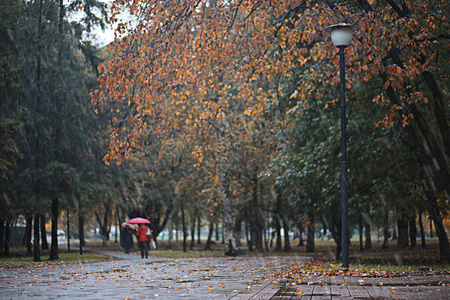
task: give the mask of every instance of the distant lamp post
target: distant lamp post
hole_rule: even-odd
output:
[[[342,249],[342,265],[344,269],[349,269],[349,260],[348,213],[348,176],[346,140],[346,119],[345,96],[345,48],[349,46],[351,43],[354,27],[348,24],[340,23],[341,24],[332,25],[325,28],[325,31],[330,32],[332,41],[335,47],[339,47],[340,61],[340,80],[341,112],[341,151],[342,155],[341,160],[341,206],[342,216],[341,233],[342,239],[341,243]]]

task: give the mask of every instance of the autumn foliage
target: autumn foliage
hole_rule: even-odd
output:
[[[104,159],[106,163],[121,160],[143,146],[147,135],[155,132],[162,140],[182,136],[190,145],[187,149],[196,157],[198,166],[206,162],[205,155],[216,158],[217,165],[230,158],[230,150],[237,145],[244,145],[249,157],[276,155],[275,146],[270,154],[264,151],[266,146],[256,149],[246,142],[250,133],[259,132],[265,141],[273,130],[287,126],[284,117],[267,117],[268,108],[284,105],[289,108],[287,114],[292,118],[318,100],[323,101],[325,108],[334,106],[337,98],[339,58],[324,28],[329,25],[344,22],[354,25],[356,30],[352,44],[346,51],[348,99],[357,106],[368,102],[387,111],[385,115],[374,123],[374,127],[392,128],[399,122],[412,142],[412,148],[422,158],[418,163],[424,169],[436,162],[427,173],[427,180],[438,186],[434,193],[427,194],[432,206],[436,207],[437,197],[450,186],[448,159],[450,152],[448,123],[446,115],[448,96],[440,87],[448,81],[448,68],[443,57],[448,57],[449,21],[450,6],[447,1],[291,1],[287,0],[193,1],[120,0],[113,3],[111,20],[116,28],[116,37],[112,46],[113,58],[100,66],[100,89],[91,93],[92,103],[98,107],[106,106],[118,115],[112,121],[109,150]],[[436,221],[443,217],[436,213]]]
[[[107,101],[125,103],[125,108],[117,110],[120,119],[127,119],[126,125],[115,120],[109,151],[104,160],[120,159],[138,145],[138,139],[148,128],[148,119],[161,117],[160,127],[183,126],[188,130],[222,119],[231,102],[240,102],[244,115],[257,116],[263,112],[266,103],[284,96],[283,87],[276,84],[280,77],[291,77],[295,69],[302,68],[309,60],[317,63],[309,69],[310,76],[299,84],[290,97],[307,102],[311,95],[327,95],[337,82],[336,52],[323,30],[325,26],[345,20],[357,27],[356,36],[348,52],[348,87],[367,82],[383,73],[385,77],[378,95],[372,100],[378,104],[388,106],[393,112],[380,122],[385,126],[391,125],[396,111],[404,104],[429,102],[423,92],[415,90],[414,84],[420,81],[423,72],[433,72],[437,67],[433,64],[441,44],[440,38],[449,32],[445,1],[405,1],[401,7],[391,1],[382,4],[360,1],[336,3],[307,1],[179,1],[117,1],[113,3],[111,19],[117,27],[113,49],[114,57],[99,68],[101,89],[92,93],[92,102]],[[388,88],[402,92],[399,103],[392,103],[385,93]],[[400,50],[403,58],[401,64],[385,61],[393,50]],[[415,116],[411,113],[402,113],[404,125]],[[129,11],[129,20],[121,16],[125,11]],[[266,81],[265,88],[260,87]]]

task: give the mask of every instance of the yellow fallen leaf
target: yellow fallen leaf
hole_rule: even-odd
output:
[[[210,286],[206,289],[209,290],[213,289],[212,288],[212,286]]]

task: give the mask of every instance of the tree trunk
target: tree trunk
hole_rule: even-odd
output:
[[[360,252],[363,252],[364,249],[363,244],[363,220],[362,213],[360,213],[359,216],[359,240],[360,248]]]
[[[175,240],[178,245],[179,239],[179,216],[177,212],[177,216],[175,224],[175,229],[176,233]]]
[[[67,210],[67,221],[66,225],[67,229],[67,247],[69,253],[70,251],[70,233],[71,235],[70,228],[70,212],[71,211]],[[117,230],[116,232],[116,238],[117,236]]]
[[[214,223],[212,220],[209,225],[208,237],[207,240],[204,250],[211,250],[212,238],[214,231]]]
[[[298,246],[304,246],[304,242],[303,238],[304,228],[303,224],[300,220],[298,224],[299,236],[299,241]]]
[[[255,175],[252,181],[253,189],[251,205],[250,213],[251,219],[251,224],[250,222],[251,230],[252,240],[256,248],[259,253],[263,253],[264,251],[262,235],[263,235],[263,228],[264,220],[257,194],[258,180],[257,175]]]
[[[223,208],[223,241],[226,245],[225,254],[227,256],[236,256],[236,245],[234,233],[233,214],[234,209],[232,203],[230,199],[229,182],[227,171],[228,167],[226,160],[226,149],[225,132],[226,128],[224,123],[220,122],[218,131],[219,145],[219,151],[222,155],[221,156],[219,175],[220,179],[220,190]]]
[[[415,248],[417,245],[416,241],[417,235],[416,221],[416,217],[414,213],[413,215],[408,218],[409,222],[409,232],[410,242],[411,248]]]
[[[336,253],[335,260],[339,260],[340,259],[340,255],[342,251],[342,229],[341,218],[336,218],[336,214],[331,213],[332,219],[332,225],[330,228],[332,234],[336,244]]]
[[[306,252],[311,253],[315,251],[315,240],[314,242],[315,230],[314,215],[311,211],[308,215],[309,222],[308,224],[307,231],[307,235]]]
[[[28,216],[26,219],[26,227],[25,231],[24,240],[27,250],[27,256],[31,256],[33,252],[32,249],[32,232],[33,220],[33,216]]]
[[[268,228],[269,228],[269,224],[267,224],[267,227],[265,225],[263,228],[263,237],[265,249],[266,252],[269,252],[270,248],[269,247],[269,242],[267,238],[267,233],[266,228]]]
[[[34,234],[33,247],[33,251],[34,261],[37,262],[41,261],[40,250],[40,234],[39,236],[40,228],[40,216],[37,212],[34,216],[34,224],[33,222],[34,228]]]
[[[389,246],[389,212],[385,205],[384,210],[384,223],[383,228],[384,238],[383,242],[382,249],[387,249]]]
[[[419,213],[419,217],[418,219],[420,231],[421,241],[421,245],[422,249],[424,249],[426,248],[426,244],[425,233],[423,223],[422,217],[423,213],[421,212]]]
[[[442,222],[440,219],[435,219],[434,221],[436,233],[438,237],[439,241],[440,251],[440,260],[443,262],[450,262],[450,249],[449,244],[448,237]]]
[[[195,241],[195,234],[196,214],[197,214],[195,211],[192,217],[191,230],[191,237],[190,250],[192,251],[194,249]]]
[[[7,258],[10,256],[10,225],[7,219],[4,222],[4,241],[3,256]],[[3,236],[2,237],[3,239]]]
[[[433,238],[434,237],[433,226],[433,221],[431,217],[430,219],[430,223],[429,221],[430,225],[429,224],[430,228],[430,238]]]
[[[289,227],[289,221],[287,220],[287,216],[286,216],[281,220],[283,220],[284,238],[284,251],[287,252],[291,251],[290,241],[289,232],[290,228]]]
[[[428,201],[431,205],[430,210],[430,217],[432,218],[435,228],[435,230],[439,240],[440,254],[440,260],[443,262],[450,262],[450,246],[448,238],[447,233],[443,224],[442,220],[441,211],[436,200],[432,192],[424,188],[425,194],[428,199]],[[435,199],[433,200],[430,199]]]
[[[269,249],[273,248],[273,240],[275,237],[275,230],[272,230],[270,236],[271,236],[270,239],[269,245]],[[269,227],[270,229],[270,226]]]
[[[108,227],[109,219],[110,209],[109,205],[104,205],[105,209],[105,211],[103,217],[103,222],[101,219],[99,213],[98,215],[98,211],[95,211],[96,218],[100,228],[100,232],[103,246],[108,246],[109,236],[109,232]]]
[[[408,247],[409,243],[408,242],[408,224],[404,216],[402,216],[397,220],[398,234],[398,243],[397,243],[401,248],[405,248]]]
[[[282,191],[278,191],[278,196],[280,200],[281,219],[284,232],[284,251],[287,252],[291,250],[290,240],[289,233],[290,229],[289,222],[289,213],[285,197],[282,196]]]
[[[276,191],[276,197],[275,210],[273,218],[276,234],[276,246],[275,251],[281,251],[282,249],[281,225],[282,204],[281,202],[282,200],[280,195],[280,191]]]
[[[251,228],[250,230],[251,224],[250,215],[251,215],[250,211],[250,207],[248,207],[247,210],[247,212],[245,216],[246,237],[247,243],[247,247],[250,252],[254,251],[253,250],[253,246],[251,238]]]
[[[281,251],[282,249],[282,244],[281,229],[280,216],[278,211],[274,217],[275,228],[276,236],[276,246],[275,251]]]
[[[81,199],[79,200],[78,215],[78,219],[79,225],[78,223],[79,229],[79,251],[80,255],[83,255],[83,246],[85,245],[84,234],[84,222],[82,214]]]
[[[116,220],[115,225],[115,241],[114,241],[117,245],[118,241],[119,224],[120,219],[119,221],[119,210],[117,205],[116,207],[116,215],[115,222]],[[68,212],[68,217],[69,215],[69,210]],[[156,240],[156,235],[154,237]]]
[[[5,221],[4,219],[0,219],[0,256],[3,256],[4,252],[5,238],[4,240],[5,228]],[[25,244],[26,240],[24,236],[23,244]]]
[[[183,252],[187,252],[187,232],[185,218],[185,214],[184,205],[182,202],[181,207],[181,211],[182,223],[183,241]]]
[[[215,235],[216,241],[219,241],[220,240],[219,231],[219,222],[217,222],[216,221],[215,226],[216,231],[215,229]]]
[[[44,250],[48,250],[49,248],[48,242],[47,240],[46,223],[46,219],[44,215],[41,215],[40,218],[40,222],[41,238],[42,242],[41,245],[41,249]]]
[[[242,213],[241,213],[236,216],[236,217],[234,229],[235,234],[236,238],[235,237],[236,243],[236,247],[241,247],[242,243],[241,244],[242,226],[242,217],[243,219]]]
[[[53,261],[59,259],[58,250],[58,237],[57,233],[58,227],[58,220],[59,200],[57,196],[53,195],[52,199],[51,212],[51,221],[52,219],[51,228],[51,235],[52,237],[50,251],[50,255],[49,260]]]
[[[197,244],[200,245],[201,245],[201,218],[200,213],[198,213],[197,224]]]
[[[229,199],[228,192],[228,181],[226,178],[226,174],[222,172],[221,176],[222,186],[222,200],[224,208],[223,207],[224,212],[223,233],[223,241],[226,245],[225,256],[236,256],[236,250],[234,233],[233,218],[233,212],[231,200]]]
[[[366,213],[364,214],[365,218],[365,248],[366,250],[370,250],[372,249],[371,232],[371,227],[370,212],[370,208],[368,205],[366,208]]]
[[[172,248],[173,232],[173,214],[177,213],[177,212],[176,208],[170,215],[167,223],[168,231],[168,242],[167,249],[171,249]]]
[[[449,158],[450,156],[450,131],[449,126],[447,122],[446,111],[445,105],[448,105],[448,97],[444,101],[444,96],[442,94],[433,74],[429,71],[423,71],[422,74],[433,96],[433,100],[434,108],[433,113],[439,128],[439,132],[441,136],[444,146],[445,152]]]

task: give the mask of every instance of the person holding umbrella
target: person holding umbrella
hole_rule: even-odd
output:
[[[139,224],[139,226],[136,232],[136,235],[138,239],[138,243],[141,253],[141,258],[144,258],[144,254],[145,254],[145,258],[148,258],[148,254],[150,246],[150,238],[153,239],[153,237],[150,228],[145,224],[150,224],[150,221],[146,219],[142,218],[134,218],[127,221],[127,223],[134,224]]]

